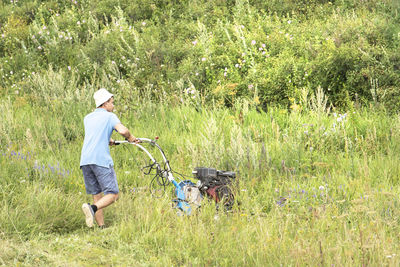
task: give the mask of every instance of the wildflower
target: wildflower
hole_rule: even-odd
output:
[[[236,65],[235,63],[235,67],[238,68],[239,66],[238,62]]]
[[[286,204],[286,200],[288,200],[284,197],[279,197],[281,198],[277,201],[275,202],[281,207],[282,207]]]
[[[259,51],[262,51],[264,49],[261,47],[259,47]]]
[[[35,35],[32,35],[32,39],[35,39]],[[1,35],[4,37],[3,35],[5,34]]]
[[[77,25],[80,25],[81,24],[80,21],[77,21]]]
[[[46,30],[48,28],[45,26],[43,26],[43,30]]]
[[[289,25],[290,24],[293,22],[290,20],[287,21]]]
[[[142,22],[142,26],[146,26],[146,22]]]
[[[197,40],[196,40],[191,43],[195,46],[197,44]]]
[[[252,45],[255,45],[256,43],[255,39],[254,41],[253,39],[251,42]]]
[[[114,66],[116,64],[115,61],[111,61],[111,62]]]
[[[249,84],[248,87],[248,89],[251,89],[255,86],[253,84]]]
[[[322,186],[319,186],[319,190],[321,190],[321,191],[325,189],[324,186],[320,185]]]
[[[244,29],[246,27],[243,25],[241,25],[241,28]]]
[[[200,60],[204,62],[205,60],[206,62],[206,58],[204,57]]]
[[[37,47],[38,50],[42,50],[42,47],[40,46]]]

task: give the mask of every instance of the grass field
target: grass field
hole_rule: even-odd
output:
[[[13,0],[0,3],[0,265],[9,266],[399,266],[400,147],[399,86],[400,3],[393,0],[342,0],[338,1],[188,0],[183,1],[123,0],[60,1]],[[87,229],[81,209],[82,203],[92,200],[86,195],[79,163],[84,134],[83,117],[94,109],[93,92],[104,86],[115,95],[116,114],[136,137],[159,138],[158,143],[165,151],[173,170],[190,177],[193,169],[201,166],[233,171],[237,174],[234,190],[237,202],[231,213],[217,211],[214,202],[204,201],[200,210],[191,216],[179,216],[172,206],[173,186],[168,186],[162,198],[156,198],[149,188],[152,177],[143,173],[150,160],[134,146],[111,147],[121,193],[118,202],[105,210],[107,229]],[[123,139],[114,133],[114,139]]]
[[[254,110],[245,102],[238,102],[234,109],[197,109],[191,105],[174,107],[150,103],[127,114],[116,112],[137,137],[160,137],[158,142],[165,151],[174,170],[189,175],[195,166],[206,166],[238,172],[236,196],[239,203],[231,213],[217,212],[213,203],[205,201],[200,211],[191,217],[179,216],[171,206],[173,186],[168,187],[165,197],[154,198],[148,189],[151,177],[144,175],[140,169],[149,163],[138,149],[119,146],[111,149],[121,190],[120,201],[105,210],[107,230],[86,229],[80,205],[91,198],[86,196],[79,164],[80,151],[83,139],[82,117],[93,108],[86,102],[55,101],[45,105],[22,97],[15,100],[3,99],[1,104],[4,120],[0,121],[1,136],[3,144],[0,160],[0,199],[2,207],[0,214],[0,263],[4,265],[31,266],[48,265],[59,266],[128,265],[151,266],[214,266],[239,265],[243,266],[288,265],[382,265],[397,266],[399,262],[399,158],[400,118],[374,108],[356,110],[341,114],[314,111],[298,112],[273,107],[267,113]]]

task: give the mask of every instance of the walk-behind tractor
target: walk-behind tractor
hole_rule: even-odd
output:
[[[235,200],[231,187],[236,176],[235,172],[217,170],[213,168],[196,167],[192,173],[197,182],[196,184],[188,179],[180,179],[179,176],[188,177],[177,172],[173,171],[162,149],[156,141],[158,137],[154,140],[146,138],[138,138],[141,143],[130,143],[127,141],[115,141],[115,145],[124,144],[128,144],[133,145],[145,152],[150,159],[150,164],[143,169],[146,169],[145,175],[154,175],[150,183],[150,188],[154,189],[158,186],[162,187],[164,193],[166,188],[171,182],[175,187],[175,191],[176,197],[173,202],[180,213],[190,215],[194,209],[199,208],[204,198],[213,199],[216,203],[217,208],[222,208],[226,211],[231,210]],[[150,145],[157,148],[162,156],[162,163],[157,162],[156,160],[146,147]]]

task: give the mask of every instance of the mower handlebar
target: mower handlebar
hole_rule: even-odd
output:
[[[154,143],[155,141],[156,140],[152,140],[147,138],[138,138],[136,139],[140,141],[140,143]],[[120,140],[118,141],[114,141],[114,144],[117,145],[123,144],[125,143],[134,144],[134,145],[137,143],[133,142],[132,143],[126,140]]]

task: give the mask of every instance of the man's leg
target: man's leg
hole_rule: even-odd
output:
[[[104,215],[102,209],[110,205],[115,202],[118,198],[118,194],[107,194],[103,196],[103,193],[99,193],[101,194],[93,195],[94,205],[96,205],[97,209],[96,213],[95,214],[95,219],[97,223],[99,226],[103,226],[104,224]]]

